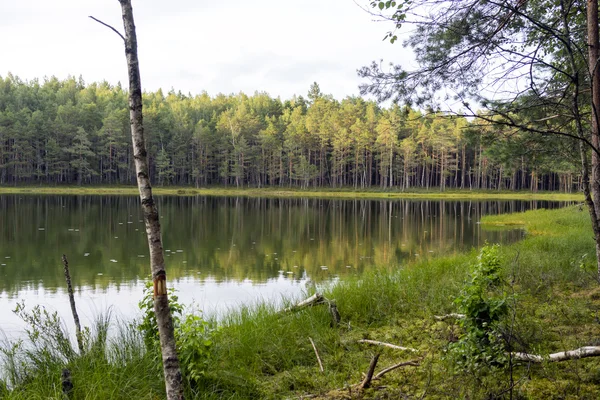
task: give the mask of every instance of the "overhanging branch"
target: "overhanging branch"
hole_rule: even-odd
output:
[[[119,35],[124,42],[126,41],[124,36],[116,29],[110,25],[105,23],[102,21],[92,16],[90,16],[88,17],[99,23],[107,27],[113,31],[118,35]]]

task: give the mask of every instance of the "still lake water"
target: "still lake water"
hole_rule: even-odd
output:
[[[485,231],[478,223],[482,215],[524,211],[533,208],[553,208],[565,205],[557,202],[530,201],[358,200],[303,199],[296,198],[192,197],[161,196],[157,198],[161,218],[169,284],[177,288],[181,303],[193,304],[211,314],[261,300],[279,301],[283,296],[299,296],[308,284],[329,282],[379,266],[394,269],[413,259],[445,254],[481,246],[485,241],[503,243],[514,242],[523,236],[521,229]],[[68,256],[78,309],[84,324],[112,306],[117,316],[128,318],[138,315],[137,302],[141,299],[145,280],[149,273],[147,242],[138,196],[61,196],[1,195],[0,203],[0,328],[11,337],[23,327],[11,311],[21,299],[30,307],[40,304],[57,311],[72,325],[61,260],[62,253]]]

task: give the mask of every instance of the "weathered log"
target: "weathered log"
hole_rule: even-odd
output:
[[[545,356],[518,352],[511,353],[514,360],[536,363],[549,362],[559,362],[600,356],[600,346],[585,346],[577,349],[554,353]]]
[[[315,294],[304,300],[291,307],[286,308],[281,312],[289,312],[296,311],[303,308],[316,305],[329,303],[328,302],[321,293],[315,293]]]
[[[375,345],[391,348],[397,350],[406,351],[416,352],[420,351],[417,349],[406,347],[398,346],[393,344],[372,340],[364,339],[358,340],[358,342],[359,343],[361,343]]]

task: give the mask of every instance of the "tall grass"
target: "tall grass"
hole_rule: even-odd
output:
[[[110,312],[98,316],[91,327],[84,332],[85,346],[84,354],[79,354],[67,331],[56,314],[52,314],[40,307],[34,307],[31,312],[22,308],[18,311],[28,325],[25,337],[16,342],[4,344],[0,351],[1,360],[6,386],[10,389],[2,398],[11,399],[63,399],[62,376],[64,368],[70,371],[73,385],[72,398],[79,399],[155,399],[164,397],[164,390],[156,357],[145,350],[141,336],[131,324],[114,323]]]
[[[512,271],[518,278],[518,282],[523,290],[545,292],[551,291],[553,287],[557,285],[574,286],[582,288],[594,283],[595,266],[594,239],[589,215],[585,209],[581,210],[577,205],[559,210],[533,210],[523,213],[489,216],[482,219],[483,226],[505,226],[512,227],[522,225],[526,230],[526,239],[512,246],[506,246],[503,252],[506,265],[510,264],[510,259],[517,260],[511,267],[518,270]]]

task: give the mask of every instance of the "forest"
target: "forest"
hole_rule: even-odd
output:
[[[323,93],[316,82],[309,88],[306,98],[300,95],[284,101],[262,92],[211,96],[205,92],[195,95],[172,91],[166,94],[161,90],[143,93],[145,130],[152,178],[158,185],[260,187],[337,188],[408,190],[412,188],[436,189],[555,190],[569,192],[581,190],[581,176],[575,143],[506,128],[478,118],[468,119],[427,108],[423,110],[392,104],[385,107],[359,97],[348,97],[340,101]],[[0,80],[0,185],[127,185],[135,183],[126,88],[104,82],[86,84],[82,77],[60,80],[55,77],[25,81],[10,73]]]

